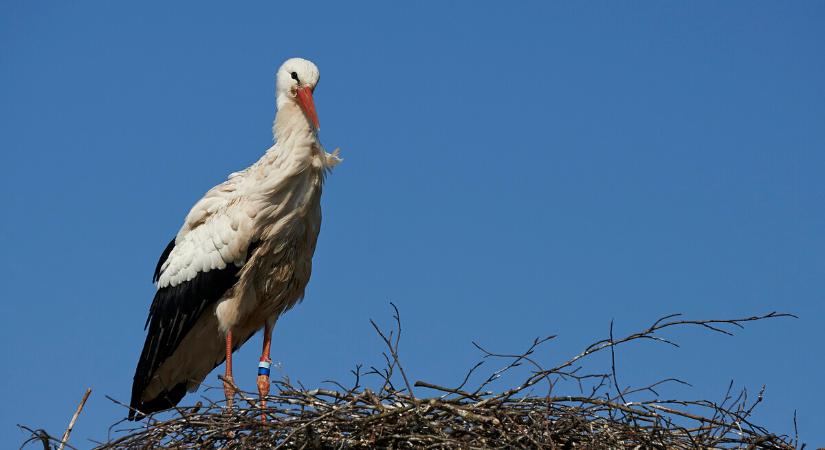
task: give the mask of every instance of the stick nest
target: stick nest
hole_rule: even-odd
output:
[[[386,345],[385,365],[382,369],[355,367],[351,388],[332,381],[330,389],[307,389],[286,379],[273,382],[274,394],[268,397],[266,409],[262,409],[255,394],[239,391],[234,409],[227,409],[224,402],[207,401],[152,416],[131,428],[114,430],[122,421],[112,426],[108,442],[99,443],[99,449],[138,449],[161,448],[190,449],[312,449],[421,448],[444,449],[507,448],[563,449],[652,448],[671,449],[694,448],[798,449],[798,437],[774,434],[750,421],[755,407],[762,401],[764,388],[752,400],[745,389],[734,393],[732,383],[720,401],[662,399],[656,390],[667,383],[687,383],[671,378],[640,388],[620,387],[616,374],[614,347],[643,339],[676,345],[661,334],[663,330],[675,327],[695,326],[726,334],[747,322],[786,316],[776,313],[731,320],[684,320],[678,315],[664,317],[642,331],[614,339],[611,323],[610,336],[587,347],[583,352],[552,368],[544,367],[534,359],[535,350],[556,336],[535,339],[525,352],[499,355],[475,344],[482,353],[482,361],[470,370],[459,387],[445,387],[421,381],[410,384],[399,357],[401,322],[396,309],[394,329],[386,332],[371,322]],[[525,379],[508,389],[494,393],[490,386],[517,367],[530,368]],[[582,363],[596,353],[609,354],[611,363],[607,373],[582,373]],[[500,365],[470,389],[468,380],[479,377],[477,369],[491,359]],[[31,442],[41,441],[46,449],[58,441],[41,430],[32,431]],[[374,384],[372,389],[363,385],[369,377]]]

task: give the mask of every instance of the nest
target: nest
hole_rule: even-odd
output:
[[[260,406],[256,394],[240,391],[234,408],[228,409],[224,402],[207,401],[149,417],[133,428],[114,430],[122,421],[112,426],[108,442],[98,444],[99,449],[137,449],[160,448],[191,449],[314,449],[419,448],[450,449],[492,448],[581,449],[627,448],[701,448],[798,449],[798,436],[777,435],[751,422],[754,409],[762,400],[762,391],[752,400],[744,389],[735,393],[731,385],[720,401],[662,399],[657,392],[664,383],[684,383],[672,378],[641,388],[620,388],[616,378],[614,347],[638,340],[651,340],[677,345],[662,335],[663,330],[674,327],[695,326],[726,334],[747,322],[786,316],[775,313],[733,320],[684,320],[678,315],[664,317],[642,331],[619,338],[610,337],[594,343],[579,354],[552,368],[543,367],[534,359],[535,350],[555,337],[536,338],[525,352],[514,354],[495,354],[476,344],[484,357],[456,388],[419,381],[410,384],[399,357],[401,322],[395,310],[395,327],[387,332],[372,324],[387,347],[383,369],[355,367],[350,388],[335,382],[332,389],[306,389],[285,379],[274,382],[274,394],[268,397],[266,409]],[[606,373],[581,373],[582,362],[596,354],[609,352],[612,365]],[[491,388],[502,376],[518,367],[529,367],[529,374],[513,387],[496,393]],[[42,442],[45,449],[67,442],[68,434],[60,441],[43,431],[27,429],[33,434],[28,442]],[[483,361],[499,361],[500,367],[469,388],[468,380],[476,378]],[[575,395],[560,395],[565,389]]]

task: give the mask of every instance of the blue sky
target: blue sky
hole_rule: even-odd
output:
[[[325,146],[341,148],[345,160],[328,179],[323,199],[324,221],[306,300],[277,323],[272,353],[282,373],[312,386],[330,378],[346,380],[354,363],[380,364],[381,345],[367,318],[389,325],[391,300],[400,307],[405,327],[401,354],[411,378],[456,385],[479,357],[471,340],[500,351],[517,351],[541,334],[561,335],[538,355],[546,363],[561,361],[607,333],[612,318],[618,334],[634,331],[662,315],[678,311],[697,318],[741,316],[777,310],[793,312],[801,318],[752,325],[732,338],[690,330],[674,333],[682,348],[644,344],[618,351],[621,383],[637,386],[675,375],[694,386],[669,388],[668,395],[721,399],[730,380],[752,392],[767,384],[766,397],[755,418],[778,433],[791,433],[794,409],[803,441],[825,446],[822,331],[825,327],[825,4],[818,2],[435,2],[418,4],[261,2],[232,5],[206,2],[134,3],[102,2],[3,2],[0,6],[0,103],[4,205],[0,222],[2,315],[0,439],[9,446],[22,440],[17,422],[61,433],[86,387],[94,391],[72,439],[78,445],[105,438],[108,425],[126,414],[103,395],[127,401],[153,288],[150,279],[157,258],[195,200],[228,174],[255,161],[270,144],[275,69],[288,57],[303,56],[317,63],[323,76],[315,95]],[[256,336],[236,357],[236,379],[252,390],[261,338]]]

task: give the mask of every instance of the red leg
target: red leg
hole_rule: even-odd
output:
[[[226,398],[226,402],[227,408],[231,409],[233,405],[233,400],[235,391],[230,383],[235,383],[232,374],[232,333],[229,329],[226,334],[226,353],[224,390]]]
[[[263,334],[263,346],[258,369],[257,385],[259,393],[262,412],[261,415],[261,420],[265,422],[266,418],[264,411],[267,406],[267,397],[270,390],[270,371],[271,361],[270,357],[271,337],[274,326],[274,322],[266,322]]]

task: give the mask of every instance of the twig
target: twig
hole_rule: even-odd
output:
[[[68,426],[62,437],[58,450],[63,450],[69,438],[73,428],[79,416],[83,409],[85,404],[91,393],[91,388],[87,388],[75,412],[72,417]]]
[[[392,342],[392,333],[391,331],[388,337],[377,325],[371,318],[370,322],[375,330],[389,348],[392,358],[392,364],[390,364],[390,369],[394,366],[398,367],[411,398],[415,401],[415,396],[412,387],[400,362],[398,351],[401,333],[401,329],[400,314],[395,304],[391,302],[390,303],[394,310],[394,318],[396,321],[397,331],[395,343]],[[388,372],[388,378],[391,373],[392,372]]]

